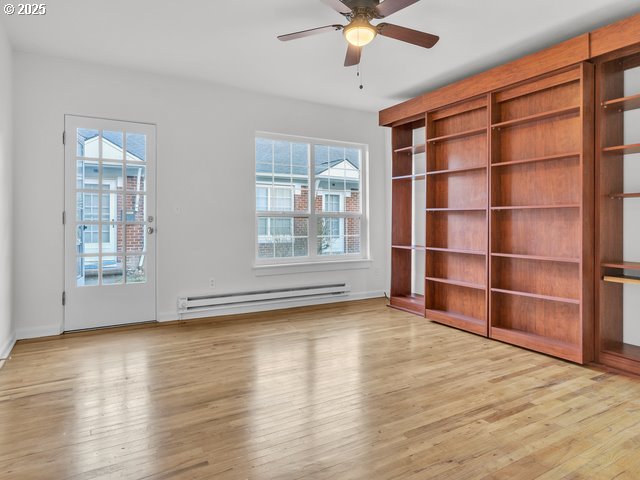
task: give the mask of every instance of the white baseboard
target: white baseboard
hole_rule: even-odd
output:
[[[5,359],[9,358],[11,352],[16,342],[16,337],[15,333],[12,333],[10,337],[1,345],[0,346],[0,359]]]
[[[339,296],[334,295],[325,297],[285,300],[266,303],[215,308],[206,309],[180,314],[176,312],[166,312],[158,315],[158,321],[163,322],[179,320],[185,320],[202,318],[267,311],[298,307],[351,301],[384,297],[384,291],[367,292],[355,293]]]
[[[62,332],[59,326],[49,325],[34,327],[26,328],[20,328],[16,329],[16,337],[18,340],[27,339],[37,338],[51,336],[60,335]]]

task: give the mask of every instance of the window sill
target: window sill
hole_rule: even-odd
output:
[[[370,269],[373,259],[344,259],[342,260],[331,260],[316,262],[293,263],[273,264],[260,264],[254,265],[253,269],[256,276],[285,275],[311,272],[311,273],[327,271],[340,271],[347,270]]]

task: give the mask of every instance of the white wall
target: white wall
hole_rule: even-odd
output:
[[[624,260],[640,262],[640,199],[636,198],[624,199]],[[623,309],[624,319],[623,328],[624,342],[640,346],[640,285],[624,284],[624,305]],[[624,166],[625,179],[624,192],[640,192],[640,154],[625,155]],[[640,143],[640,109],[624,112],[624,144],[630,144]],[[640,67],[625,71],[625,97],[640,93]],[[627,272],[631,275],[636,275],[638,272]]]
[[[160,319],[176,319],[176,300],[179,295],[221,292],[340,279],[350,282],[354,293],[360,295],[379,294],[386,289],[386,178],[384,130],[377,126],[377,114],[346,110],[239,90],[213,84],[31,54],[15,52],[14,57],[16,170],[15,215],[15,314],[18,338],[24,338],[58,333],[62,329],[63,315],[60,298],[63,287],[63,233],[60,219],[63,206],[63,148],[61,142],[64,113],[155,123],[158,127],[158,312]],[[370,246],[373,262],[351,269],[296,273],[264,276],[253,270],[254,240],[254,134],[256,130],[364,143],[370,146]],[[209,289],[209,278],[216,278],[216,290]],[[363,94],[354,88],[353,95]]]
[[[2,24],[0,21],[0,358],[5,358],[9,352],[15,340],[12,318],[12,227],[12,131],[12,52]]]

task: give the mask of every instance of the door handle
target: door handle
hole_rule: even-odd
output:
[[[150,235],[154,233],[154,231],[155,231],[153,227],[149,226],[148,228],[147,226],[147,233],[150,234]]]

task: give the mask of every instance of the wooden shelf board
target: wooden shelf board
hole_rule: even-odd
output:
[[[427,139],[427,143],[434,143],[443,141],[452,140],[481,134],[487,131],[486,127],[474,129],[447,135]]]
[[[608,153],[615,154],[613,153],[624,154],[635,154],[640,153],[640,144],[631,144],[627,145],[622,145],[603,148],[603,153],[607,154]]]
[[[614,99],[606,101],[602,105],[604,109],[620,110],[625,111],[632,110],[640,108],[640,94],[636,94],[631,96]]]
[[[413,250],[424,251],[425,247],[424,246],[414,245],[392,245],[392,248],[396,249]]]
[[[487,322],[484,320],[453,312],[431,309],[426,309],[425,314],[426,318],[430,320],[481,335],[486,336],[487,332]]]
[[[487,286],[483,285],[469,282],[433,277],[424,277],[428,281],[447,284],[462,287],[480,290],[485,290]]]
[[[545,112],[520,118],[497,123],[492,125],[492,128],[502,128],[521,125],[527,123],[546,119],[564,115],[577,114],[580,112],[580,106],[572,106]]]
[[[581,152],[570,152],[572,153],[550,155],[548,156],[536,157],[527,159],[494,163],[490,166],[495,167],[503,167],[513,165],[517,165],[529,163],[558,160],[563,159],[578,158],[581,156]]]
[[[424,296],[420,295],[411,295],[409,296],[392,296],[390,300],[390,306],[405,311],[423,316],[424,316]]]
[[[419,154],[424,153],[426,150],[426,145],[424,144],[419,144],[421,145],[410,146],[397,149],[394,150],[394,153],[400,153]]]
[[[428,208],[427,207],[426,212],[468,212],[466,211],[473,212],[485,212],[487,208],[481,207],[471,207],[469,208]]]
[[[606,342],[602,347],[602,352],[605,352],[609,354],[618,356],[640,362],[640,346],[638,346],[621,342]]]
[[[392,180],[423,180],[426,178],[426,174],[414,174],[412,175],[405,175],[392,177]]]
[[[575,304],[580,304],[580,300],[573,299],[546,295],[537,294],[525,292],[502,289],[496,288],[492,288],[491,291],[497,293],[519,296],[543,300],[553,301],[557,302]]]
[[[609,268],[626,269],[636,270],[640,270],[640,262],[631,262],[621,261],[617,262],[602,262],[601,267]]]
[[[535,209],[559,209],[576,208],[580,208],[580,204],[559,204],[557,205],[533,205],[511,206],[501,206],[491,207],[491,209],[495,211],[512,210]]]
[[[580,363],[582,359],[581,351],[578,345],[528,332],[520,330],[509,329],[504,327],[492,326],[490,329],[490,337],[494,339],[502,341],[529,349],[545,353]]]
[[[603,277],[603,281],[611,283],[628,284],[633,284],[640,285],[640,278],[636,277],[620,275],[618,276],[607,275]]]
[[[442,170],[431,171],[426,173],[427,176],[434,175],[451,174],[468,172],[482,170],[484,170],[488,167],[485,165],[483,166],[477,166],[457,168]]]
[[[426,247],[426,251],[430,251],[447,253],[464,254],[469,255],[486,256],[485,252],[469,250],[459,249],[442,248],[434,247]]]
[[[636,198],[640,198],[640,193],[611,193],[610,195],[609,193],[609,198],[614,199]]]
[[[529,260],[546,261],[564,263],[573,263],[577,264],[581,263],[579,258],[544,256],[533,255],[519,254],[495,253],[491,253],[491,256],[495,257],[512,258]]]

